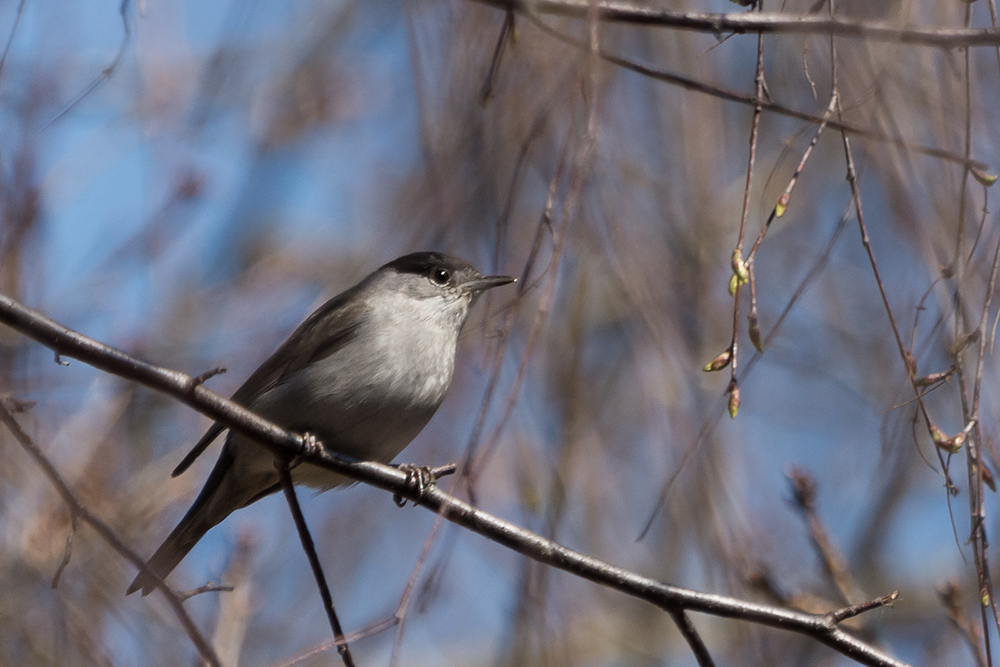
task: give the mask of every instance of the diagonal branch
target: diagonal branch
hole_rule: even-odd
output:
[[[906,667],[904,663],[840,629],[827,615],[810,614],[759,603],[677,587],[631,572],[565,547],[521,527],[480,510],[432,485],[424,487],[416,476],[384,464],[357,461],[331,453],[320,447],[306,447],[302,436],[287,431],[194,382],[192,376],[148,363],[62,326],[5,295],[0,295],[0,321],[54,350],[57,355],[79,359],[99,369],[162,391],[225,425],[256,440],[280,456],[301,456],[305,461],[402,496],[437,513],[452,522],[537,561],[648,602],[674,615],[678,610],[698,612],[755,623],[805,635],[864,665],[880,667]]]
[[[166,599],[184,630],[206,663],[215,667],[220,667],[221,663],[213,648],[203,636],[182,605],[182,600],[164,584],[159,576],[146,566],[145,560],[123,542],[113,530],[79,501],[50,460],[21,427],[9,410],[4,400],[0,400],[0,420],[48,478],[71,511],[74,525],[78,519],[91,526],[104,541],[127,560],[138,567],[145,574],[156,580]],[[60,567],[60,572],[65,566],[65,561]]]

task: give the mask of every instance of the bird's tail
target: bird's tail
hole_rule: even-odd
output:
[[[189,510],[148,562],[148,567],[162,579],[170,573],[205,534],[210,529],[222,521],[232,512],[264,495],[259,488],[262,481],[247,475],[230,474],[234,459],[231,447],[225,446],[203,489]],[[140,571],[127,590],[127,595],[141,589],[144,597],[158,586],[153,578]]]
[[[210,528],[214,526],[217,522],[207,520],[206,512],[196,504],[190,510],[148,561],[147,567],[154,571],[161,579],[166,577],[179,563]],[[141,571],[126,591],[128,595],[142,589],[142,596],[146,596],[156,588],[156,580]]]

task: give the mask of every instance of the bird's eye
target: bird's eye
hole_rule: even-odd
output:
[[[438,268],[433,270],[430,276],[431,281],[437,285],[442,286],[447,285],[451,278],[451,273],[446,269],[442,268]]]

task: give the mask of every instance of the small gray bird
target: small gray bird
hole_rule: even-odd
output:
[[[514,282],[509,276],[485,276],[462,259],[434,252],[420,252],[404,256],[385,265],[348,290],[331,299],[306,319],[233,395],[232,400],[291,431],[315,435],[329,450],[355,458],[389,463],[422,429],[440,406],[452,379],[458,337],[476,297],[487,289]],[[271,450],[237,433],[230,432],[217,462],[197,500],[147,564],[162,578],[169,574],[209,529],[223,521],[229,514],[281,489]],[[325,490],[350,482],[331,471],[305,463],[292,470],[293,482]],[[226,427],[216,422],[172,474],[179,476]],[[140,589],[145,596],[155,588],[155,582],[140,573],[128,588],[128,595]]]

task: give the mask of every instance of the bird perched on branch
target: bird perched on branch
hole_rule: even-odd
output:
[[[516,281],[509,276],[485,276],[464,260],[434,252],[421,252],[403,256],[385,265],[329,301],[309,316],[233,395],[233,400],[288,430],[313,435],[330,451],[364,460],[390,462],[419,433],[440,406],[452,379],[458,337],[474,301],[483,291]],[[272,451],[237,432],[230,432],[215,466],[194,504],[147,563],[161,578],[170,573],[206,532],[233,512],[281,489]],[[305,463],[291,471],[295,483],[328,490],[350,482],[332,471]],[[172,473],[180,475],[226,427],[216,422]],[[140,573],[128,588],[128,595],[141,589],[144,596],[156,588],[155,580]]]

